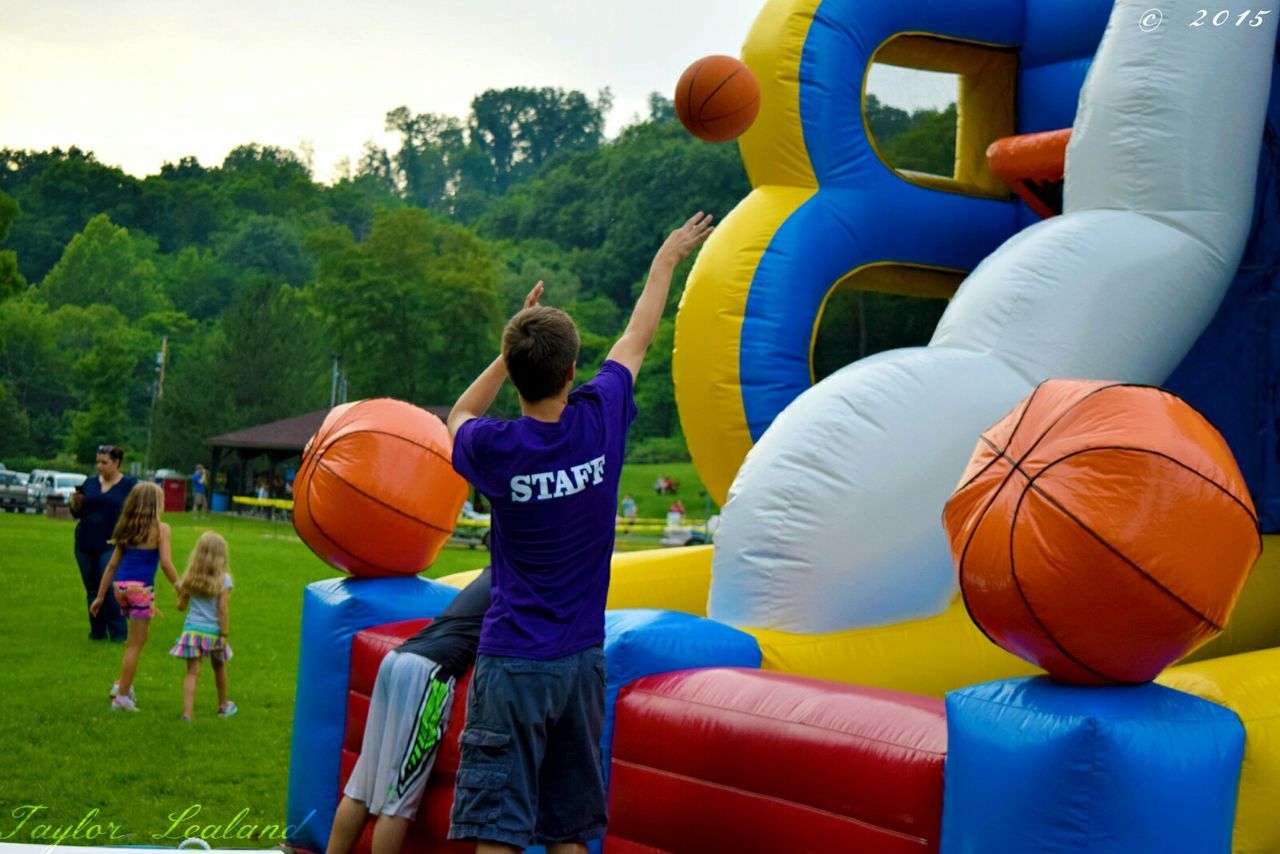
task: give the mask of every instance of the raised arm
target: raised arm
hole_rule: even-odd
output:
[[[467,421],[484,415],[493,403],[507,377],[507,371],[503,358],[500,354],[460,396],[450,412],[447,423],[451,438],[455,436],[458,429]],[[523,308],[527,309],[538,304],[544,290],[543,282],[539,281],[526,297]]]
[[[623,365],[629,369],[634,379],[638,374],[647,350],[657,331],[665,306],[675,267],[712,233],[712,216],[699,211],[681,227],[670,234],[653,259],[644,289],[636,304],[629,322],[621,337],[614,345],[607,358]]]

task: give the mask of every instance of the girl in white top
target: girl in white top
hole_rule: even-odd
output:
[[[228,601],[233,582],[229,571],[228,545],[220,535],[210,531],[201,535],[189,559],[178,600],[178,609],[187,611],[187,617],[181,635],[170,650],[170,655],[187,660],[187,671],[184,682],[184,709],[182,720],[191,721],[194,715],[195,692],[202,658],[207,655],[213,668],[218,698],[218,715],[226,717],[236,714],[237,706],[227,699],[226,662],[232,658],[232,651],[228,641]]]

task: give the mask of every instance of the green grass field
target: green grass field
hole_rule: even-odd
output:
[[[720,512],[717,504],[700,495],[704,488],[693,463],[630,464],[624,467],[620,484],[620,495],[629,493],[637,501],[639,517],[660,518],[665,516],[669,507],[677,497],[683,502],[687,516],[696,519],[706,519],[709,509],[712,514]],[[656,495],[652,485],[661,474],[678,482],[679,490],[676,495]]]
[[[301,544],[288,523],[216,515],[194,522],[184,513],[166,516],[174,532],[174,557],[180,573],[199,533],[212,528],[228,539],[236,585],[229,607],[234,660],[228,666],[230,695],[241,709],[235,718],[218,719],[211,674],[206,667],[197,692],[196,721],[180,723],[183,663],[167,654],[183,623],[168,582],[161,579],[156,594],[164,616],[153,621],[151,640],[142,654],[136,686],[139,714],[112,713],[107,692],[119,672],[122,645],[88,641],[85,595],[72,553],[73,523],[39,516],[2,514],[0,518],[0,575],[10,584],[0,648],[6,678],[5,711],[0,717],[0,797],[0,839],[11,842],[46,842],[30,835],[37,824],[74,825],[91,810],[98,809],[97,822],[115,821],[121,828],[117,844],[177,845],[177,840],[151,838],[168,830],[171,816],[201,805],[200,815],[181,824],[228,823],[242,808],[250,812],[239,824],[284,824],[301,602],[305,584],[337,575]],[[483,566],[487,552],[447,547],[429,574],[439,575]],[[24,805],[46,806],[18,828]],[[224,842],[222,846],[270,846],[278,840],[263,838],[258,843]]]
[[[109,844],[105,838],[84,839],[95,823],[107,833],[111,821],[117,825],[115,844],[174,846],[188,834],[165,838],[190,825],[225,825],[246,808],[238,826],[284,824],[302,594],[307,583],[337,576],[298,539],[289,524],[220,514],[193,520],[186,513],[165,516],[174,529],[174,559],[180,573],[199,533],[212,528],[228,539],[236,584],[230,605],[230,635],[235,657],[228,667],[230,694],[241,710],[233,719],[218,719],[211,671],[202,672],[194,724],[180,723],[183,663],[167,654],[183,623],[167,581],[160,579],[156,596],[164,616],[156,619],[135,680],[139,714],[112,713],[107,692],[119,672],[122,645],[88,641],[85,595],[72,553],[73,522],[32,515],[0,514],[0,576],[9,583],[0,641],[0,657],[7,683],[0,723],[0,785],[0,841],[47,844],[54,827],[78,824],[91,810],[99,810],[67,844]],[[677,479],[689,515],[701,517],[700,483],[690,464],[630,466],[623,472],[623,489],[638,499],[641,516],[662,516],[672,497],[654,495],[651,483],[660,472]],[[487,551],[448,546],[427,574],[433,577],[484,566]],[[280,841],[269,832],[257,841],[221,841],[221,847],[270,847]],[[196,807],[200,810],[171,831],[172,819]],[[620,543],[620,548],[651,547],[652,543]]]

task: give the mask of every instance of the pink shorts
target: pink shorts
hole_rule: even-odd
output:
[[[129,619],[151,619],[154,615],[154,603],[155,599],[153,586],[140,581],[123,581],[114,583],[115,594],[124,616]]]

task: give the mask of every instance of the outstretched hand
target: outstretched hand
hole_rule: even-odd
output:
[[[682,261],[715,230],[712,226],[713,216],[699,211],[678,229],[672,232],[659,250],[655,259],[667,260],[674,266]]]
[[[543,281],[540,280],[531,290],[524,300],[523,308],[526,309],[539,305],[539,301],[545,290]]]

